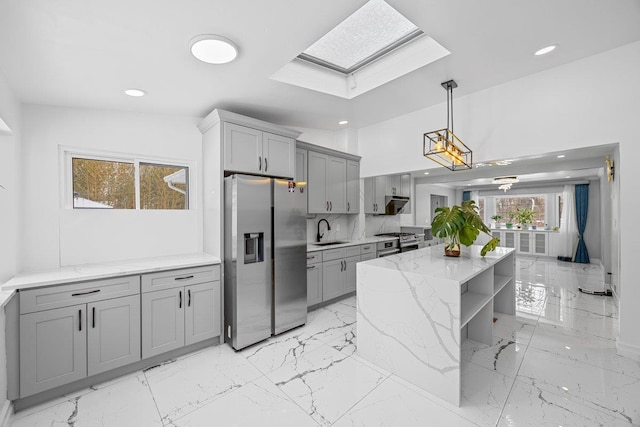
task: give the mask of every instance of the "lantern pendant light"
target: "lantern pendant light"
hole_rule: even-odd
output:
[[[424,133],[423,138],[423,155],[452,171],[467,170],[472,168],[472,151],[453,133],[453,89],[457,87],[457,83],[453,79],[440,84],[447,92],[447,126],[446,128]]]

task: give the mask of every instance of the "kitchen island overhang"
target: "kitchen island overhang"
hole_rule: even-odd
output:
[[[444,257],[443,244],[414,251],[359,263],[357,267],[357,319],[358,355],[456,406],[460,406],[461,385],[461,343],[466,339],[472,339],[489,345],[493,343],[493,312],[515,315],[515,250],[511,248],[498,248],[484,257],[480,256],[480,244],[464,248],[459,258]]]

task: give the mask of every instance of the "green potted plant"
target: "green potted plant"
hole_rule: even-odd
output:
[[[509,218],[509,222],[506,223],[506,228],[510,229],[513,228],[513,221],[516,217],[516,212],[514,211],[509,211],[508,214]]]
[[[432,232],[436,237],[448,239],[445,248],[445,255],[456,257],[460,256],[460,244],[467,246],[471,246],[481,231],[491,237],[490,230],[484,223],[478,213],[478,209],[474,200],[462,201],[462,205],[455,205],[451,208],[447,207],[440,207],[435,210],[436,214],[431,224],[432,228]],[[481,250],[481,255],[485,256],[487,252],[495,250],[499,243],[498,237],[493,237]]]
[[[499,228],[499,222],[502,218],[502,215],[496,214],[490,217],[492,218],[490,219],[494,220],[494,228]]]
[[[533,218],[535,214],[534,210],[530,208],[519,208],[517,211],[517,215],[519,224],[525,228],[530,224],[533,222]]]

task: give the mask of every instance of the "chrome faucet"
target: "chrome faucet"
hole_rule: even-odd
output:
[[[326,222],[327,226],[327,231],[330,231],[331,229],[329,222],[325,219],[324,218],[318,221],[317,230],[317,242],[320,242],[324,234],[320,234],[320,224],[322,221]]]

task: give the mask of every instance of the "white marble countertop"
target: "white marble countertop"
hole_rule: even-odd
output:
[[[89,280],[93,280],[113,277],[147,273],[159,271],[201,266],[205,265],[220,264],[221,260],[217,257],[203,253],[181,255],[102,263],[67,266],[46,271],[21,274],[14,277],[0,287],[1,292],[52,285],[56,285]]]
[[[506,257],[516,249],[499,247],[494,251],[487,253],[485,257],[480,256],[481,245],[473,245],[469,247],[461,246],[461,257],[448,257],[444,255],[444,244],[443,244],[362,262],[362,265],[368,265],[444,279],[458,282],[462,284]]]
[[[307,243],[307,252],[312,252],[340,248],[359,245],[370,243],[376,243],[384,241],[391,241],[397,239],[393,237],[374,237],[376,236],[358,240],[344,240],[340,239],[339,241],[346,243],[331,245],[319,246],[312,243]]]

